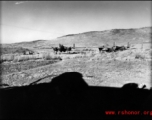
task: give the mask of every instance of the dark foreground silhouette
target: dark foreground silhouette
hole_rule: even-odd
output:
[[[122,88],[104,87],[91,87],[86,84],[82,77],[81,73],[72,72],[68,72],[70,73],[65,73],[55,78],[49,83],[42,83],[36,85],[32,84],[28,86],[20,87],[6,88],[0,89],[0,118],[4,118],[11,119],[11,118],[26,119],[30,118],[33,119],[37,118],[50,119],[54,118],[56,119],[61,118],[65,119],[72,118],[101,118],[99,119],[106,118],[139,118],[137,117],[144,118],[148,118],[152,117],[152,95],[151,90],[138,88],[138,85],[134,83],[126,84]],[[146,115],[142,115],[144,111],[150,111]],[[113,114],[107,113],[111,111],[116,112]],[[140,112],[142,114],[137,114]],[[133,114],[135,115],[130,115]]]

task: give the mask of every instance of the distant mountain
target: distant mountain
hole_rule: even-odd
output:
[[[32,47],[40,46],[48,40],[35,40],[33,41],[28,41],[15,43],[9,44],[3,44],[0,46],[5,47],[12,47],[10,48],[15,47],[25,47],[34,48]]]
[[[129,42],[132,44],[139,44],[143,42],[152,42],[152,27],[142,27],[144,28],[128,29],[116,29],[101,31],[93,31],[76,34],[71,34],[59,37],[55,39],[51,40],[38,40],[30,42],[26,42],[16,43],[12,45],[19,46],[36,47],[45,47],[58,46],[59,43],[64,45],[71,46],[74,44],[77,46],[81,47],[85,46],[96,47],[100,46],[104,44],[107,44],[112,45],[114,41],[117,44],[121,44],[126,45],[128,41]]]

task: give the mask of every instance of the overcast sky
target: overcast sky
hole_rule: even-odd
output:
[[[152,1],[22,1],[2,1],[1,4],[1,18],[0,16],[1,22],[0,26],[1,28],[1,43],[11,43],[25,41],[30,41],[39,39],[43,39],[50,40],[57,37],[68,34],[72,34],[85,32],[90,31],[100,31],[118,28],[137,28],[151,26],[151,19],[152,15],[151,11],[151,7]]]

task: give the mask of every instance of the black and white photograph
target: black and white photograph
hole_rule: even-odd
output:
[[[152,1],[31,1],[28,0],[24,1],[0,1],[0,119],[69,119],[73,118],[82,119],[92,119],[96,118],[100,119],[105,118],[109,119],[126,118],[152,118],[152,63]]]

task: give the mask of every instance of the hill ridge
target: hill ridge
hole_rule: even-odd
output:
[[[72,46],[73,44],[77,44],[75,45],[80,47],[85,46],[95,46],[97,47],[104,44],[108,44],[110,45],[114,43],[112,42],[116,42],[118,44],[127,44],[127,42],[130,42],[132,44],[140,44],[145,41],[147,41],[151,42],[152,34],[152,28],[150,25],[150,27],[132,28],[126,29],[120,28],[122,29],[115,29],[99,31],[91,31],[75,34],[69,34],[59,37],[56,38],[51,40],[37,40],[25,42],[24,42],[9,44],[14,46],[35,47],[47,47],[58,46],[59,43],[62,44],[69,46]]]

